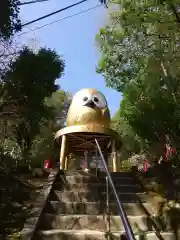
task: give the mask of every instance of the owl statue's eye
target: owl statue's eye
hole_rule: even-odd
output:
[[[98,103],[99,101],[98,97],[94,96],[93,99],[94,102]]]
[[[88,97],[86,96],[84,97],[83,98],[83,102],[87,102],[88,101]]]
[[[87,104],[88,101],[91,100],[91,96],[89,95],[85,95],[87,96],[83,96],[82,99],[82,104],[83,106]]]
[[[97,107],[100,108],[104,108],[108,105],[107,104],[105,97],[99,92],[95,93],[92,97],[92,100]]]
[[[82,106],[86,105],[89,100],[91,99],[92,95],[87,92],[81,92],[81,91],[77,93],[76,94],[73,99],[73,104],[78,106]]]

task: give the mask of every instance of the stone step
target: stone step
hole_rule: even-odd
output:
[[[90,191],[90,190],[94,191],[105,192],[107,187],[106,184],[92,183],[83,183],[69,184],[65,184],[62,189],[62,183],[60,184],[56,184],[54,185],[54,189],[59,190],[63,190],[61,189],[68,190],[72,190],[80,192],[83,191]],[[141,187],[137,185],[117,185],[116,183],[115,187],[117,192],[121,192],[125,193],[128,192],[132,193],[136,193],[144,191],[145,190]],[[109,185],[109,191],[112,191],[112,189]]]
[[[82,183],[80,182],[89,183],[100,182],[105,183],[106,179],[106,175],[97,177],[93,175],[79,175],[75,174],[73,175],[66,175],[66,181],[73,184],[74,183]],[[112,177],[113,182],[118,184],[135,184],[136,182],[134,178],[133,180],[133,178],[129,176],[130,177],[122,177],[114,176],[116,177]]]
[[[106,223],[106,216],[104,215],[83,215],[79,214],[75,215],[57,215],[45,213],[43,216],[41,223],[38,228],[45,230],[51,229],[78,230],[76,229],[83,230],[81,229],[91,230],[106,231],[107,224]],[[134,233],[137,233],[141,231],[153,231],[154,229],[153,223],[151,219],[146,216],[142,215],[138,216],[128,216],[128,219],[131,225],[131,227]],[[120,216],[110,216],[110,227],[111,231],[124,231],[124,227],[122,222]],[[154,221],[158,222],[159,218],[156,216],[152,217]]]
[[[112,179],[115,186],[116,185],[137,185],[136,181],[132,178],[114,178],[116,179]],[[103,177],[99,178],[99,182],[105,184],[106,184],[106,178],[101,178]]]
[[[93,176],[83,175],[66,175],[66,179],[67,183],[71,184],[86,183],[97,183],[99,181],[97,177],[92,175]]]
[[[112,178],[114,184],[127,185],[125,184],[130,185],[136,185],[136,180],[131,177],[114,177],[116,178]],[[106,182],[106,178],[104,177],[100,177],[99,180],[101,183],[105,183]]]
[[[68,176],[95,176],[95,171],[93,171],[87,172],[83,170],[79,170],[75,169],[76,170],[69,170],[65,171],[65,175]]]
[[[52,200],[64,202],[95,202],[106,201],[106,192],[101,192],[101,193],[89,191],[80,192],[70,191],[62,191],[54,190],[52,194]],[[119,193],[118,195],[120,199],[121,202],[131,202],[129,203],[135,202],[139,202],[141,198],[142,203],[143,202],[147,202],[148,199],[149,201],[149,197],[144,193]],[[109,193],[109,201],[115,202],[115,199],[113,193]]]
[[[83,240],[107,240],[107,234],[104,232],[99,231],[79,230],[63,230],[55,229],[53,230],[39,231],[39,236],[38,236],[34,239],[39,240],[59,240],[57,239],[66,240],[78,240],[76,239]],[[147,232],[147,233],[136,235],[135,234],[135,239],[138,240],[158,240],[161,238],[158,238],[154,232]],[[161,235],[163,240],[175,240],[174,233],[170,232],[162,232]],[[112,234],[111,232],[110,239],[113,240],[119,240],[121,235],[125,236],[123,232],[113,232]]]
[[[147,202],[149,201],[149,198],[147,194],[145,193],[147,192],[137,192],[139,193],[128,192],[122,193],[124,192],[117,192],[119,197],[120,201],[131,202],[140,202],[138,201]],[[108,197],[110,202],[116,202],[113,192],[109,192]],[[106,192],[102,192],[98,195],[100,195],[101,202],[102,200],[106,201],[107,197],[107,193]]]
[[[48,203],[46,212],[56,214],[95,214],[93,215],[98,214],[97,215],[101,214],[106,213],[106,202],[101,203],[91,202],[81,203],[83,202],[69,202],[71,203],[66,202],[52,201]],[[127,215],[132,215],[136,216],[137,215],[141,215],[145,214],[144,207],[149,213],[150,214],[154,214],[157,210],[153,209],[152,205],[148,203],[141,204],[135,203],[126,203],[124,204],[123,205],[124,209]],[[118,215],[117,207],[117,203],[109,203],[109,208],[110,214],[117,215]]]
[[[104,183],[105,185],[106,181],[106,178],[104,177],[87,176],[76,175],[69,175],[65,177],[65,178],[67,182],[67,183],[71,184],[84,183]],[[112,179],[115,185],[116,184],[130,184],[128,185],[136,184],[136,182],[133,178],[129,177],[124,177],[122,178],[114,178]]]
[[[128,178],[133,176],[131,172],[110,172],[111,177],[114,178],[121,178],[128,177]],[[106,172],[100,172],[99,176],[103,177],[107,175]]]
[[[82,177],[89,177],[93,178],[96,177],[96,171],[94,168],[92,171],[88,172],[86,172],[82,170],[75,170],[71,171],[73,170],[67,171],[65,172],[65,176]],[[112,179],[129,178],[133,179],[133,176],[131,172],[111,172],[110,174]],[[104,172],[100,172],[100,174],[98,174],[98,178],[101,178],[103,179],[108,175]]]
[[[55,201],[68,202],[100,202],[100,197],[98,191],[92,193],[92,191],[74,192],[76,191],[62,191],[54,190],[51,194],[51,200]]]

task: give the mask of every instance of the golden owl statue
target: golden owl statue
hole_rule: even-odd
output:
[[[86,125],[98,125],[105,129],[110,128],[110,115],[106,99],[104,95],[100,92],[95,89],[86,88],[79,91],[75,94],[72,100],[72,102],[69,109],[66,122],[67,127],[73,126]]]
[[[56,142],[60,144],[61,148],[60,153],[60,169],[68,169],[67,157],[68,152],[73,152],[80,155],[84,152],[97,150],[95,144],[95,139],[99,141],[101,149],[108,151],[109,147],[109,142],[112,146],[113,152],[113,164],[113,171],[117,171],[117,156],[115,153],[117,146],[119,142],[119,136],[117,132],[110,128],[110,114],[105,96],[100,92],[95,89],[86,88],[79,91],[75,94],[73,98],[70,106],[68,112],[66,120],[66,127],[63,128],[56,132],[55,138]]]

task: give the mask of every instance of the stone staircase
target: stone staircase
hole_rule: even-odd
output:
[[[91,240],[120,239],[121,234],[123,237],[124,227],[118,213],[114,197],[111,191],[109,194],[110,204],[110,233],[107,235],[107,229],[106,198],[106,192],[105,173],[101,173],[99,178],[92,174],[81,171],[68,171],[63,179],[63,185],[62,181],[55,184],[50,199],[43,214],[42,214],[36,235],[34,239],[52,240],[65,239],[74,240],[78,239],[83,240]],[[161,232],[159,236],[155,231],[156,227],[154,224],[157,220],[155,216],[156,209],[149,203],[148,198],[142,187],[137,184],[130,174],[131,173],[112,173],[112,177],[121,201],[122,202],[132,228],[136,239],[146,240],[144,239],[153,240],[159,239],[164,240],[171,240],[175,239],[173,233],[169,231]]]

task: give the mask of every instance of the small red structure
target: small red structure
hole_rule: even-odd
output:
[[[146,158],[143,163],[143,167],[145,173],[146,172],[148,171],[148,162]]]
[[[46,159],[48,160],[45,160],[44,165],[44,169],[48,169],[52,168],[52,161],[50,159]]]

